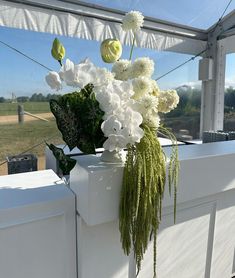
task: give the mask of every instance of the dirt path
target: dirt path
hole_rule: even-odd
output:
[[[18,115],[10,115],[8,116],[0,116],[0,124],[11,123],[17,123],[18,121]],[[52,113],[48,112],[50,113],[46,113],[34,114],[37,116],[41,117],[45,119],[49,119],[53,117]],[[31,116],[25,115],[24,117],[24,121],[31,121],[40,120]]]

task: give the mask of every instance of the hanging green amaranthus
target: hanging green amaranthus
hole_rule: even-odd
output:
[[[166,177],[166,158],[158,139],[156,135],[156,130],[145,125],[143,127],[145,134],[141,141],[128,149],[126,161],[124,169],[123,182],[120,204],[119,224],[122,246],[125,254],[129,255],[132,249],[133,249],[137,267],[137,276],[140,270],[143,257],[148,245],[151,235],[153,235],[153,251],[154,257],[153,259],[154,277],[156,277],[156,260],[157,232],[161,218],[162,202],[164,192]],[[176,190],[176,182],[178,174],[178,156],[176,147],[173,152],[169,163],[170,167],[169,172],[169,189],[173,183]]]

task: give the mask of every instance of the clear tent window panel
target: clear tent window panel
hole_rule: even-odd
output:
[[[121,0],[116,1],[100,0],[89,0],[84,2],[86,3],[94,4],[110,8],[121,10],[127,12],[131,10],[137,10],[142,12],[146,16],[168,21],[189,26],[201,29],[207,29],[213,25],[221,16],[225,8],[229,1],[214,0],[216,1],[206,0],[200,0],[196,1],[188,0],[179,1],[164,0],[166,1],[139,0],[140,1],[133,0],[129,1]],[[235,3],[233,1],[225,13],[225,15],[232,11],[235,7]]]
[[[227,131],[235,131],[235,72],[234,68],[235,58],[235,53],[231,53],[226,55],[226,61],[225,80],[225,84],[224,105],[224,130]]]

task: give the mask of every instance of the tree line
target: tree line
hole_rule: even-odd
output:
[[[57,99],[59,95],[57,94],[50,94],[44,95],[41,93],[35,93],[31,96],[23,96],[15,97],[17,98],[13,100],[15,101],[15,100],[20,103],[29,102],[47,102],[51,99]],[[12,99],[7,99],[3,97],[0,97],[0,103],[6,103],[12,102]]]
[[[202,90],[184,86],[186,87],[178,87],[177,92],[180,98],[179,103],[176,109],[175,109],[170,113],[166,114],[167,117],[175,117],[183,115],[192,115],[200,111],[201,103],[201,91]],[[56,99],[60,95],[56,94],[50,94],[44,95],[41,93],[35,93],[31,96],[21,96],[16,98],[17,102],[21,103],[28,102],[48,102],[51,98]],[[235,88],[230,87],[225,90],[225,96],[224,100],[225,110],[228,111],[235,109]],[[8,102],[12,102],[11,98],[10,100],[3,97],[0,97],[0,103]]]
[[[183,87],[176,90],[180,98],[179,103],[176,109],[165,115],[163,115],[167,118],[185,116],[195,116],[200,114],[201,100],[201,90],[199,89],[191,88],[189,87],[185,88]],[[225,90],[224,105],[225,109],[225,113],[227,113],[235,110],[235,88],[231,87],[230,87]]]

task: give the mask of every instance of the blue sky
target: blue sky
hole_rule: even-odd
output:
[[[12,92],[17,96],[26,95],[30,95],[34,93],[44,93],[42,94],[54,93],[47,85],[45,81],[45,76],[48,71],[42,67],[36,64],[8,48],[0,43],[0,85],[0,96],[11,97]],[[60,68],[58,62],[53,59],[50,53],[52,43],[56,35],[32,32],[10,28],[0,27],[0,40],[14,47],[48,67],[56,71]],[[76,63],[88,56],[96,65],[110,68],[110,65],[104,63],[101,58],[99,50],[100,42],[64,37],[58,37],[66,48],[66,58],[70,59]],[[133,54],[133,59],[138,57],[147,56],[151,58],[155,61],[155,72],[154,77],[160,76],[180,63],[191,57],[190,55],[177,54],[166,52],[161,52],[145,49],[135,48]],[[163,78],[158,82],[160,87],[163,89],[176,87],[189,82],[197,81],[197,67],[198,61],[196,60],[178,70],[168,76]],[[130,48],[124,46],[122,58],[129,58]],[[66,89],[71,90],[71,88]]]
[[[228,2],[229,1],[213,0],[213,6],[211,0],[198,0],[193,6],[191,1],[185,0],[181,0],[180,4],[176,1],[169,0],[161,1],[144,0],[126,1],[90,0],[91,3],[109,6],[113,8],[125,10],[138,10],[142,11],[144,15],[170,20],[178,23],[191,25],[200,28],[207,28],[213,24],[221,15]],[[47,70],[0,44],[0,95],[9,98],[13,92],[16,96],[29,95],[36,93],[44,93],[42,94],[54,93],[47,85],[45,81],[45,77]],[[60,67],[58,63],[51,56],[50,51],[55,35],[39,33],[16,29],[0,27],[0,39],[18,49],[51,69],[58,71]],[[88,56],[97,66],[111,67],[102,62],[99,51],[100,43],[95,41],[91,41],[65,37],[58,37],[64,45],[66,49],[66,57],[77,63]],[[191,57],[188,55],[165,52],[160,52],[147,49],[141,49],[135,48],[133,58],[144,56],[148,56],[155,61],[155,78],[163,74]],[[198,81],[198,58],[160,80],[158,83],[161,89],[175,88],[182,85],[187,84],[194,86],[195,84],[200,85]],[[235,62],[235,56],[229,55],[227,61],[226,76],[228,84],[234,86],[235,82],[235,73],[233,69]],[[130,47],[124,47],[122,58],[129,58]],[[231,11],[235,6],[233,1],[227,12]],[[64,91],[71,90],[71,88],[65,88]]]
[[[107,0],[85,0],[85,2],[91,3],[121,10],[125,11],[136,10],[140,11],[146,16],[157,18],[174,22],[181,24],[192,26],[197,28],[206,29],[215,23],[221,16],[226,7],[230,0],[174,0],[176,1],[170,0],[117,0],[113,1]],[[232,1],[227,10],[225,15],[234,9],[235,9],[235,1]]]

